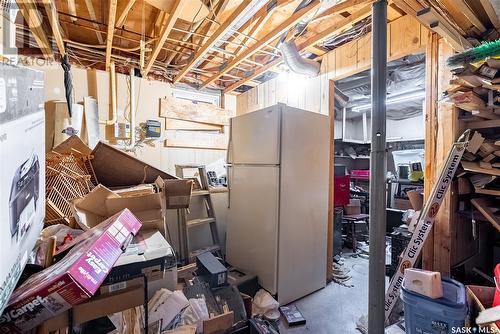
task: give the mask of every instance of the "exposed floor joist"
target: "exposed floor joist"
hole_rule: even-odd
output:
[[[109,0],[109,8],[108,23],[108,27],[106,39],[106,60],[105,67],[106,65],[106,70],[109,70],[111,61],[112,47],[113,40],[115,27],[116,14],[117,6],[117,0]]]
[[[129,12],[133,6],[135,4],[136,0],[128,0],[128,1],[122,10],[120,15],[116,22],[116,26],[119,27],[120,27],[124,24],[125,20],[126,19]]]
[[[55,41],[59,50],[60,54],[64,57],[66,53],[63,38],[59,24],[59,20],[57,10],[56,3],[52,0],[46,0],[44,3],[44,7],[48,16],[49,21]]]
[[[363,19],[371,15],[371,5],[369,4],[356,12],[317,34],[308,39],[297,46],[299,52],[317,44],[334,35],[339,33]],[[253,79],[263,74],[273,67],[280,63],[282,61],[281,57],[270,62],[264,66],[256,70],[250,75],[237,82],[236,82],[225,88],[224,92],[226,93],[230,92],[243,85],[248,81]],[[338,7],[338,11],[343,11],[342,7]]]
[[[100,27],[98,23],[97,22],[97,18],[94,7],[92,1],[93,0],[85,0],[85,3],[90,17],[92,21],[95,21],[92,24],[94,27],[95,28],[100,30]],[[102,34],[100,32],[96,32],[96,35],[98,40],[101,45],[102,43],[103,45],[104,41]]]
[[[214,75],[202,84],[201,88],[203,88],[210,84],[226,73],[233,69],[245,59],[249,57],[274,40],[294,26],[306,16],[314,12],[320,5],[320,0],[313,0],[308,6],[296,12],[277,27],[256,42],[241,54],[231,61],[218,73]]]
[[[143,76],[147,75],[151,69],[155,61],[170,33],[182,10],[184,3],[182,0],[176,0],[173,7],[172,11],[168,17],[167,21],[164,26],[162,30],[161,35],[153,51],[143,72]]]
[[[248,2],[243,1],[231,14],[224,22],[210,37],[201,47],[187,65],[184,66],[174,79],[174,83],[179,82],[210,50],[219,40],[223,36],[231,29],[235,22],[239,20],[245,15],[245,11],[249,4]]]

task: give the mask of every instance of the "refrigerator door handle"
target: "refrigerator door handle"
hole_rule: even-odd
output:
[[[228,203],[227,207],[229,210],[231,203],[231,185],[230,181],[232,177],[232,170],[231,165],[227,164],[226,165],[227,182],[228,194]]]

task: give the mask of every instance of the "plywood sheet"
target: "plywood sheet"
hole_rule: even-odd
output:
[[[229,118],[235,116],[234,112],[212,105],[204,103],[195,103],[191,101],[176,98],[169,96],[161,99],[160,104],[160,116],[163,117],[204,123],[222,125],[229,125]]]
[[[167,137],[165,141],[165,147],[180,147],[184,148],[207,149],[226,150],[228,145],[228,131],[225,131],[225,133],[216,133],[204,131],[189,131],[171,130],[167,130]]]
[[[220,125],[216,125],[212,124],[195,122],[175,119],[166,118],[166,130],[180,130],[203,131],[213,131],[224,132],[224,126]]]

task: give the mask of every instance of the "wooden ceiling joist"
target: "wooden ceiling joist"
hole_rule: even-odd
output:
[[[112,47],[115,27],[116,17],[117,4],[117,0],[109,0],[108,22],[108,26],[106,40],[106,64],[105,62],[106,70],[108,71],[110,67],[111,61]]]
[[[179,82],[210,50],[219,40],[223,36],[233,27],[234,23],[238,21],[245,13],[246,8],[249,6],[249,2],[243,1],[219,27],[201,47],[187,65],[184,66],[174,79],[174,83]]]
[[[299,52],[316,45],[330,37],[343,31],[363,19],[371,15],[371,4],[368,4],[359,10],[335,24],[302,42],[297,47]],[[258,77],[278,64],[282,61],[281,56],[260,68],[241,80],[230,85],[223,91],[226,93],[230,92],[243,85],[248,81]],[[338,12],[343,11],[342,7],[338,7]],[[336,11],[332,11],[332,13],[337,13]]]
[[[135,4],[136,0],[128,0],[126,4],[122,10],[120,15],[116,22],[116,26],[119,27],[121,27],[124,23],[126,19],[129,12],[133,6]]]
[[[354,6],[370,4],[374,2],[376,0],[345,0],[327,9],[319,15],[318,16],[314,18],[312,22],[322,19],[329,16],[343,12]]]
[[[246,58],[251,56],[266,45],[280,36],[298,23],[306,16],[314,12],[320,5],[320,0],[313,0],[309,5],[292,14],[291,16],[271,31],[256,42],[234,59],[227,64],[220,72],[214,75],[209,79],[203,83],[202,88],[210,84],[226,73],[234,68]]]
[[[46,11],[52,31],[55,40],[60,53],[63,58],[66,53],[63,38],[59,24],[59,22],[56,4],[55,4],[54,0],[46,0],[44,3],[44,7]]]
[[[233,91],[239,87],[256,78],[263,74],[272,68],[277,65],[282,61],[282,57],[280,57],[270,61],[270,62],[254,71],[253,73],[242,79],[232,84],[224,89],[224,93],[229,93]]]
[[[320,43],[324,41],[334,35],[338,34],[343,31],[371,15],[371,4],[368,4],[359,10],[335,24],[322,31],[303,42],[299,46],[299,50],[303,50],[310,47]]]
[[[174,25],[182,11],[185,1],[180,0],[176,0],[174,4],[173,8],[165,24],[162,29],[161,35],[152,53],[142,74],[144,77],[148,74],[152,67],[171,31]]]
[[[476,28],[478,28],[481,33],[485,32],[486,28],[476,15],[469,7],[465,2],[464,0],[455,0],[455,4],[460,11],[465,15]]]
[[[220,0],[217,4],[215,10],[211,10],[212,15],[212,19],[208,20],[207,24],[204,26],[202,26],[205,20],[201,20],[193,27],[191,31],[187,32],[181,40],[186,41],[193,36],[195,36],[199,33],[200,35],[204,35],[207,37],[202,37],[198,42],[197,46],[199,51],[199,47],[204,44],[206,40],[211,37],[205,35],[211,30],[211,29],[214,24],[220,19],[220,15],[224,10],[229,2],[229,0]],[[174,59],[179,60],[180,56],[176,54],[172,54],[166,59],[165,65],[168,66]],[[181,44],[180,49],[184,48]],[[207,61],[208,62],[214,58]]]
[[[500,21],[491,3],[491,0],[480,0],[480,2],[484,9],[488,17],[495,28],[498,29],[500,28]]]
[[[464,49],[472,47],[472,44],[466,39],[439,14],[431,7],[427,7],[417,12],[416,17],[420,22],[446,39],[447,42],[457,51],[463,51]]]
[[[53,58],[53,51],[49,40],[43,28],[42,23],[42,18],[38,10],[36,5],[33,0],[16,0],[17,4],[21,13],[28,25],[45,59]]]
[[[68,10],[71,15],[72,15],[71,20],[74,22],[78,21],[77,20],[77,16],[76,5],[75,0],[67,0]]]
[[[85,0],[86,7],[88,11],[90,19],[95,22],[92,23],[93,27],[100,30],[100,27],[98,23],[97,22],[97,18],[94,7],[92,1],[93,0]],[[96,32],[96,35],[98,40],[101,45],[102,43],[103,45],[104,41],[102,34],[100,32]]]

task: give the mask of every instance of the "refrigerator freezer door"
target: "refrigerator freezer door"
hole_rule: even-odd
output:
[[[230,141],[228,153],[228,162],[232,164],[253,164],[276,165],[280,163],[280,127],[281,109],[283,105],[278,104],[274,106],[239,116],[231,119],[231,128]]]
[[[226,250],[227,260],[233,266],[257,275],[260,283],[264,288],[273,294],[277,293],[277,258],[278,236],[279,168],[268,166],[233,166],[229,168],[230,190],[230,208],[228,214]]]

